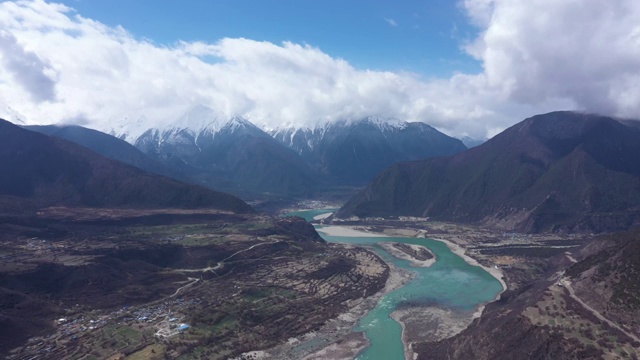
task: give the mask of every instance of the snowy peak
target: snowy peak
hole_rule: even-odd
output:
[[[222,113],[204,105],[196,105],[177,118],[161,121],[148,118],[145,114],[123,114],[110,121],[110,127],[105,132],[134,144],[144,138],[148,141],[152,138],[159,142],[172,141],[182,142],[186,138],[197,139],[204,136],[209,137],[214,137],[221,132],[233,132],[242,130],[255,132],[260,130],[247,120],[239,116],[229,118]]]
[[[281,127],[271,132],[272,137],[291,149],[339,184],[360,185],[371,179],[374,175],[396,162],[423,159],[436,156],[449,155],[467,149],[460,141],[441,133],[432,127],[422,122],[411,122],[379,117],[369,117],[357,120],[345,120],[320,124],[314,127],[290,128]]]
[[[249,129],[252,130],[254,129],[263,132],[252,123],[246,119],[242,117],[238,116],[234,116],[228,121],[224,124],[220,130],[222,130],[230,132],[234,132],[242,129],[247,130]]]
[[[236,115],[230,118],[222,113],[204,105],[198,105],[193,107],[174,122],[168,124],[164,129],[186,130],[194,134],[207,133],[212,134],[216,134],[223,131],[228,132],[232,132],[245,129],[258,129],[255,125],[243,117]]]
[[[373,126],[381,130],[402,129],[406,127],[409,122],[392,118],[370,116],[364,118],[352,120],[336,120],[316,123],[315,125],[300,125],[288,122],[280,125],[272,129],[265,129],[265,131],[271,134],[303,132],[306,133],[321,133],[321,132],[331,128],[350,128],[365,125]]]
[[[113,136],[131,143],[135,142],[135,140],[149,129],[149,119],[143,114],[124,114],[110,119],[109,124],[112,124],[108,129],[100,126],[94,126],[98,129]]]
[[[357,134],[371,131],[372,130],[380,135],[385,137],[389,135],[404,131],[409,131],[422,134],[439,133],[436,129],[422,122],[409,122],[392,118],[387,118],[372,116],[356,120],[344,120],[334,121],[317,124],[313,127],[307,126],[298,127],[290,125],[283,125],[269,132],[269,134],[277,140],[300,154],[303,154],[318,147],[325,137],[347,136],[349,134]]]
[[[216,133],[226,124],[228,119],[221,113],[203,105],[197,105],[190,109],[176,120],[175,122],[168,124],[170,128],[182,130],[183,129],[187,129],[194,133],[198,133],[206,130],[212,133]]]
[[[0,102],[0,118],[8,121],[14,124],[19,125],[26,125],[25,118],[24,116],[9,106],[5,104]]]
[[[392,118],[385,118],[379,117],[371,116],[354,122],[350,125],[356,126],[361,125],[368,125],[373,126],[377,128],[381,131],[388,131],[399,130],[403,129],[407,127],[408,122],[399,120]]]
[[[385,131],[396,130],[406,128],[408,122],[392,118],[388,118],[373,116],[352,120],[340,120],[317,124],[312,130],[317,130],[333,128],[353,128],[365,126],[370,126],[378,129],[381,131]]]

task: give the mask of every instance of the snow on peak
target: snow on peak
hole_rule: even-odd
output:
[[[239,116],[229,117],[222,113],[204,105],[197,105],[190,108],[178,117],[163,119],[152,119],[141,113],[132,113],[119,115],[111,119],[107,127],[102,126],[101,130],[131,143],[135,143],[137,139],[149,130],[163,138],[162,134],[169,136],[185,131],[197,138],[201,134],[208,133],[214,135],[224,129],[234,131],[239,128],[253,126],[249,121]]]
[[[203,105],[196,105],[190,109],[175,121],[170,123],[167,127],[176,130],[187,129],[195,133],[199,133],[205,130],[214,133],[219,131],[229,121],[222,113],[218,112],[211,108]]]
[[[302,124],[296,124],[289,122],[283,123],[272,129],[271,128],[263,127],[264,130],[273,136],[279,136],[291,138],[295,134],[306,134],[303,136],[313,136],[310,134],[315,134],[315,136],[321,136],[330,129],[334,130],[342,128],[351,128],[363,124],[367,124],[375,126],[381,131],[389,131],[405,129],[410,123],[393,118],[389,118],[374,116],[367,117],[353,120],[338,120],[319,122],[314,125]]]
[[[397,129],[405,129],[408,123],[404,121],[393,118],[386,118],[374,116],[370,116],[357,122],[367,122],[377,127],[382,131],[392,130]]]
[[[14,124],[19,125],[26,125],[26,119],[23,115],[16,111],[8,105],[4,104],[5,103],[0,103],[0,118],[8,121]]]
[[[135,114],[123,114],[111,119],[106,128],[102,126],[101,130],[132,143],[145,133],[150,130],[159,135],[166,134],[175,134],[186,131],[196,138],[203,134],[215,135],[221,131],[235,131],[239,129],[256,127],[252,122],[238,115],[230,117],[221,112],[204,105],[196,105],[191,107],[181,115],[165,119],[153,119],[141,113]],[[406,128],[410,123],[393,118],[378,116],[370,116],[365,118],[355,119],[348,119],[329,121],[321,121],[314,123],[283,122],[274,128],[261,124],[260,128],[274,137],[278,136],[286,138],[285,142],[292,142],[295,134],[308,138],[323,137],[325,133],[331,129],[350,128],[363,124],[372,125],[384,132],[401,130]]]
[[[358,119],[344,120],[329,122],[316,126],[316,129],[323,129],[339,127],[350,127],[357,126],[363,124],[368,124],[372,125],[376,127],[382,131],[387,131],[397,129],[403,129],[407,127],[408,123],[404,121],[393,118],[389,118],[376,116],[370,116]]]
[[[97,129],[126,141],[132,143],[142,134],[146,131],[152,128],[151,123],[145,114],[141,113],[125,113],[127,114],[122,114],[112,117],[108,122],[106,126],[95,126]]]
[[[228,121],[224,124],[222,128],[234,131],[240,128],[255,127],[255,125],[246,119],[242,117],[238,116],[234,116]]]
[[[369,116],[364,118],[352,119],[345,119],[318,121],[314,123],[298,123],[289,121],[281,123],[274,127],[261,123],[260,128],[273,136],[279,135],[283,136],[286,134],[292,135],[298,133],[315,133],[313,134],[323,133],[330,129],[348,128],[356,126],[360,124],[369,124],[374,126],[383,131],[401,130],[407,128],[410,123],[406,121],[395,118],[378,116]]]

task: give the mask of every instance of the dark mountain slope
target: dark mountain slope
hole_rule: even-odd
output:
[[[640,240],[640,232],[635,230],[630,232],[604,235],[594,239],[574,255],[580,260],[566,271],[562,280],[543,280],[532,283],[518,290],[505,292],[500,300],[487,306],[483,315],[457,336],[439,342],[418,344],[415,350],[420,354],[419,359],[587,359],[616,358],[637,359],[640,354],[640,343],[633,338],[640,335]],[[594,309],[608,321],[600,319],[589,308]],[[575,291],[575,298],[570,294]]]
[[[314,129],[284,129],[273,133],[274,138],[298,153],[310,164],[315,166],[334,183],[344,185],[363,185],[385,168],[399,161],[418,160],[436,156],[451,155],[467,149],[458,139],[452,138],[423,123],[418,122],[410,123],[405,122],[392,124],[376,119],[368,118],[354,122],[340,122],[328,124],[323,127]]]
[[[0,167],[2,171],[0,178],[0,212],[15,213],[21,211],[31,211],[41,207],[55,205],[98,207],[119,207],[142,208],[170,207],[179,208],[210,208],[240,212],[248,212],[252,209],[241,200],[230,195],[183,183],[144,171],[103,157],[86,148],[64,140],[23,129],[0,119]]]
[[[65,126],[49,125],[44,126],[25,126],[24,128],[44,134],[61,138],[78,144],[88,148],[108,158],[119,161],[126,164],[131,165],[146,171],[181,180],[190,180],[180,172],[172,169],[151,158],[143,153],[134,146],[125,141],[99,131],[74,125]]]
[[[183,169],[193,178],[202,183],[236,193],[259,193],[266,192],[287,195],[309,195],[318,183],[316,174],[312,170],[297,154],[282,145],[254,125],[242,118],[233,118],[219,130],[213,131],[206,129],[196,133],[188,129],[175,128],[168,131],[149,130],[137,139],[135,146],[148,155],[171,167]]]
[[[372,181],[367,188],[350,200],[338,213],[338,217],[359,216],[426,216],[441,220],[489,224],[504,228],[530,232],[551,231],[601,231],[628,228],[637,224],[640,217],[640,154],[640,130],[637,126],[623,123],[611,118],[570,112],[556,112],[533,117],[513,126],[482,145],[451,157],[437,158],[424,161],[397,164],[386,170]]]

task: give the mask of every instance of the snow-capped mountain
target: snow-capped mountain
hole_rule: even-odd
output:
[[[375,117],[369,117],[358,120],[328,122],[312,127],[281,126],[267,133],[246,119],[239,116],[229,117],[208,107],[199,105],[192,108],[174,120],[151,123],[144,114],[130,114],[112,123],[109,133],[129,142],[148,155],[173,168],[207,185],[238,193],[239,189],[260,192],[268,192],[292,195],[309,194],[320,183],[327,185],[363,185],[379,172],[396,162],[453,154],[466,149],[462,142],[441,133],[427,124]]]
[[[223,114],[203,105],[198,105],[193,107],[176,119],[167,118],[163,119],[157,119],[151,118],[143,112],[135,112],[120,114],[110,119],[106,126],[98,126],[101,130],[126,141],[133,144],[144,134],[150,130],[156,130],[160,133],[167,133],[171,132],[176,133],[183,130],[196,134],[206,130],[209,132],[216,132],[228,122],[229,118]]]
[[[0,102],[0,119],[3,119],[17,125],[26,125],[25,117],[21,114],[12,108],[8,105]]]
[[[355,121],[340,121],[323,124],[313,127],[280,127],[270,132],[274,138],[300,155],[309,163],[338,183],[356,185],[365,183],[380,171],[396,162],[423,159],[437,156],[450,155],[467,149],[460,140],[452,138],[421,122],[408,122],[395,119],[387,119],[376,117],[369,117]]]
[[[310,167],[296,154],[249,121],[239,116],[228,117],[210,108],[201,105],[192,108],[174,121],[167,121],[151,124],[145,116],[140,115],[128,124],[123,120],[108,131],[113,135],[126,140],[148,155],[171,167],[188,174],[202,183],[212,187],[238,193],[247,192],[268,192],[295,195],[308,194],[317,183]]]

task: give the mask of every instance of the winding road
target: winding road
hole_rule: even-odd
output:
[[[640,342],[640,338],[622,328],[622,327],[603,316],[601,313],[594,309],[583,301],[576,295],[574,290],[571,285],[571,282],[566,278],[561,278],[560,282],[568,291],[571,298],[575,300],[580,304],[587,310],[589,311],[600,320],[605,322],[611,326],[617,329],[629,337],[636,341]]]
[[[273,241],[271,242],[266,242],[255,244],[245,249],[240,250],[232,254],[226,258],[218,262],[216,265],[198,269],[174,269],[174,271],[181,272],[201,272],[214,271],[218,269],[222,266],[225,261],[227,261],[235,256],[240,253],[248,251],[256,247],[264,245],[275,244],[282,241]]]
[[[168,298],[174,297],[178,295],[180,291],[184,289],[193,285],[199,281],[201,279],[188,277],[188,281],[192,281],[190,283],[179,288],[173,293],[175,294],[170,295]]]

